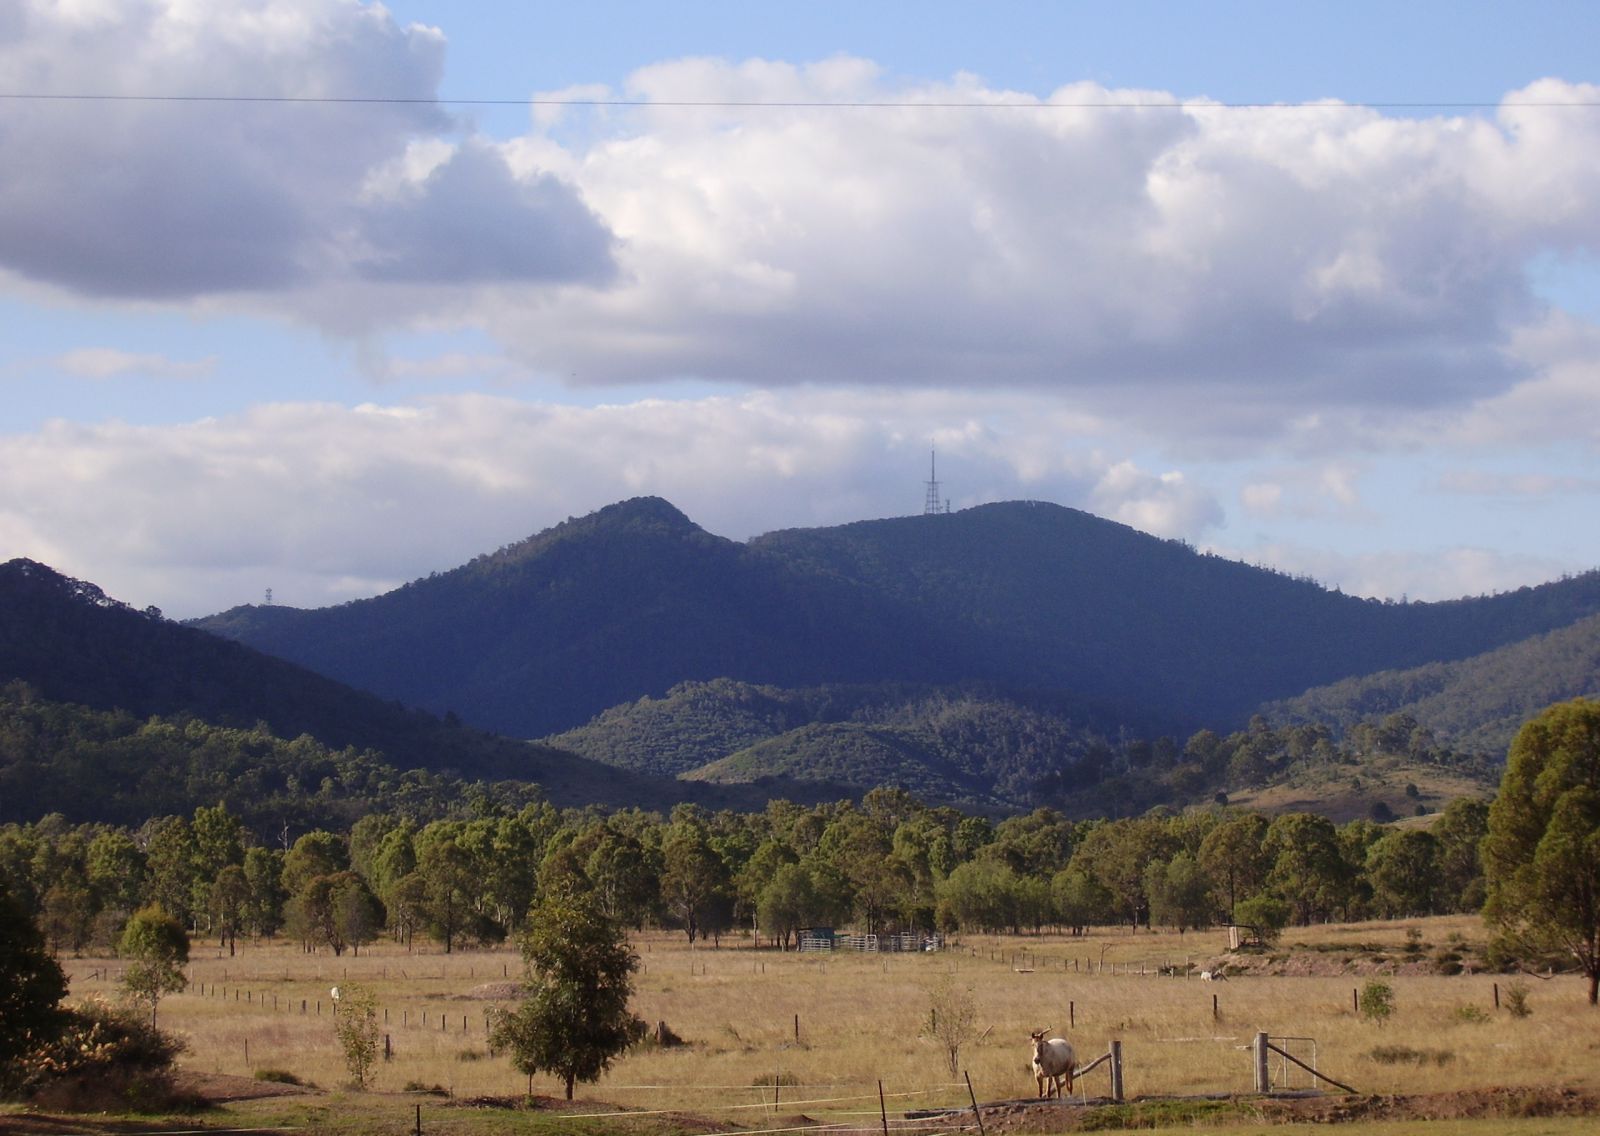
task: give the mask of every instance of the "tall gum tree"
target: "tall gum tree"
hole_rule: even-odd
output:
[[[1589,1005],[1600,1003],[1600,701],[1578,699],[1551,707],[1523,726],[1512,745],[1498,795],[1491,806],[1482,852],[1487,890],[1485,917],[1512,942],[1525,951],[1558,951],[1572,955],[1586,980]]]

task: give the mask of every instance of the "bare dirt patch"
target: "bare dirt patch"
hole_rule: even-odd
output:
[[[211,1104],[276,1097],[310,1095],[321,1091],[313,1086],[258,1080],[252,1077],[180,1069],[174,1077],[174,1087],[178,1093]]]

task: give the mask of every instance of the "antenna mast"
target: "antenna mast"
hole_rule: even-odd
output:
[[[943,513],[949,510],[941,495],[940,485],[936,476],[936,452],[930,448],[930,479],[926,482],[925,515],[934,515]]]

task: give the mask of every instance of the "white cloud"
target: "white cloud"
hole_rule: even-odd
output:
[[[1402,550],[1373,553],[1348,553],[1284,543],[1266,542],[1247,549],[1219,543],[1210,547],[1216,554],[1316,580],[1352,595],[1395,600],[1434,601],[1497,593],[1560,577],[1573,569],[1572,563],[1550,557],[1475,547],[1455,547],[1426,550]]]
[[[33,434],[0,438],[1,556],[34,556],[134,603],[189,616],[256,599],[271,585],[280,602],[316,607],[449,567],[562,520],[633,495],[664,495],[712,532],[738,538],[777,528],[921,512],[928,446],[938,445],[940,478],[954,508],[1023,496],[1101,508],[1160,535],[1197,536],[1218,519],[1211,496],[1176,472],[1153,474],[1094,452],[1068,415],[1057,415],[1037,400],[919,392],[911,408],[900,395],[810,389],[675,401],[652,400],[584,408],[468,394],[404,406],[268,405],[243,415],[162,427],[52,423]]]
[[[576,177],[626,243],[621,294],[579,293],[531,322],[490,322],[504,338],[550,369],[576,356],[592,379],[638,379],[663,370],[772,382],[820,378],[1081,388],[1117,406],[1125,384],[1207,388],[1209,406],[1182,400],[1171,408],[1187,417],[1304,413],[1305,404],[1426,406],[1503,389],[1517,377],[1501,350],[1533,306],[1522,271],[1528,245],[1556,237],[1548,214],[1519,199],[1510,218],[1503,183],[1543,150],[1490,122],[1454,119],[1402,123],[1354,108],[1235,111],[1196,105],[1176,109],[1170,96],[1078,86],[1057,93],[1062,101],[1147,99],[1148,110],[990,112],[898,108],[845,114],[813,110],[650,112],[630,134],[591,147]],[[827,82],[801,67],[696,60],[648,69],[636,83],[653,98],[978,100],[1027,97],[957,85],[885,91],[868,67]],[[1568,162],[1564,188],[1581,195],[1597,178]],[[621,319],[634,335],[601,350],[602,333]],[[774,341],[805,349],[772,352]]]
[[[1153,534],[1168,537],[1193,537],[1223,522],[1223,510],[1210,492],[1189,482],[1181,472],[1171,471],[1156,475],[1142,471],[1130,462],[1122,461],[1106,470],[1094,488],[1090,501],[1094,512]]]
[[[31,0],[14,35],[0,38],[0,83],[7,91],[57,97],[0,102],[0,143],[8,158],[0,178],[0,266],[19,277],[94,297],[175,302],[242,294],[279,294],[367,277],[411,281],[431,262],[438,282],[598,280],[612,271],[607,233],[566,184],[536,172],[515,179],[493,147],[457,145],[431,171],[407,162],[456,125],[431,104],[443,71],[444,38],[435,28],[398,25],[381,5],[318,0],[248,0],[221,6],[170,0],[133,0],[92,10]],[[374,179],[409,170],[418,177],[400,199],[374,193]],[[270,100],[373,98],[392,102],[280,102]]]
[[[1447,471],[1438,479],[1438,488],[1443,492],[1466,496],[1511,499],[1529,499],[1576,495],[1588,495],[1600,492],[1600,479],[1532,472],[1512,473],[1465,469]]]
[[[1365,470],[1355,462],[1325,461],[1289,467],[1279,467],[1257,471],[1239,491],[1240,504],[1248,515],[1273,520],[1366,516],[1370,512],[1361,499],[1360,482]]]
[[[1388,442],[1441,416],[1465,432],[1468,407],[1489,407],[1500,431],[1544,417],[1571,394],[1575,363],[1542,363],[1552,322],[1529,286],[1527,264],[1542,253],[1600,254],[1600,117],[1528,103],[1595,102],[1600,88],[1548,79],[1511,93],[1495,115],[1409,119],[1349,106],[1230,109],[1165,93],[1069,82],[1047,100],[1118,108],[1051,107],[964,73],[941,81],[888,79],[872,61],[841,56],[815,63],[675,59],[636,70],[621,93],[659,105],[568,114],[540,107],[526,136],[501,142],[471,136],[435,106],[420,104],[9,101],[0,106],[0,272],[81,295],[280,313],[361,340],[410,325],[486,328],[528,374],[591,385],[705,378],[762,387],[811,384],[1072,392],[1077,413],[1132,423],[1169,445],[1328,448],[1360,436]],[[33,0],[0,44],[0,86],[49,93],[432,97],[444,72],[445,33],[396,21],[381,5],[317,0],[250,0],[220,7],[159,0],[70,8]],[[685,101],[893,103],[871,108],[664,106]]]
[[[53,366],[65,373],[76,377],[103,380],[133,375],[162,379],[192,379],[206,376],[214,372],[218,359],[214,356],[193,360],[176,360],[160,354],[131,352],[105,347],[86,347],[72,350],[50,361]]]

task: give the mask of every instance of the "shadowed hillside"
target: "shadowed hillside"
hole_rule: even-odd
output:
[[[743,545],[710,535],[662,500],[626,501],[383,596],[312,612],[244,606],[197,623],[356,686],[501,732],[532,738],[575,727],[612,706],[663,693],[682,681],[720,678],[789,688],[836,684],[983,682],[1060,692],[1116,708],[1122,726],[1147,734],[1239,723],[1260,704],[1352,676],[1468,657],[1600,613],[1600,573],[1493,597],[1428,604],[1398,604],[1355,599],[1305,581],[1212,556],[1074,510],[1028,502],[987,505],[952,515],[919,516],[768,534]]]
[[[398,769],[419,769],[466,779],[534,781],[555,802],[669,805],[694,793],[671,781],[630,775],[548,747],[485,735],[365,693],[229,640],[174,623],[110,599],[99,589],[26,559],[0,564],[0,687],[9,684],[6,736],[0,739],[0,777],[6,815],[31,815],[35,806],[98,819],[196,800],[212,803],[251,785],[257,768],[235,751],[257,751],[280,769],[350,781],[356,794],[399,779]],[[274,739],[302,738],[316,742],[287,754]],[[226,730],[247,732],[249,740],[226,737],[226,755],[217,750]],[[169,726],[145,731],[140,723],[159,715]],[[204,729],[184,731],[188,719],[207,724]],[[710,804],[734,799],[710,793]]]

